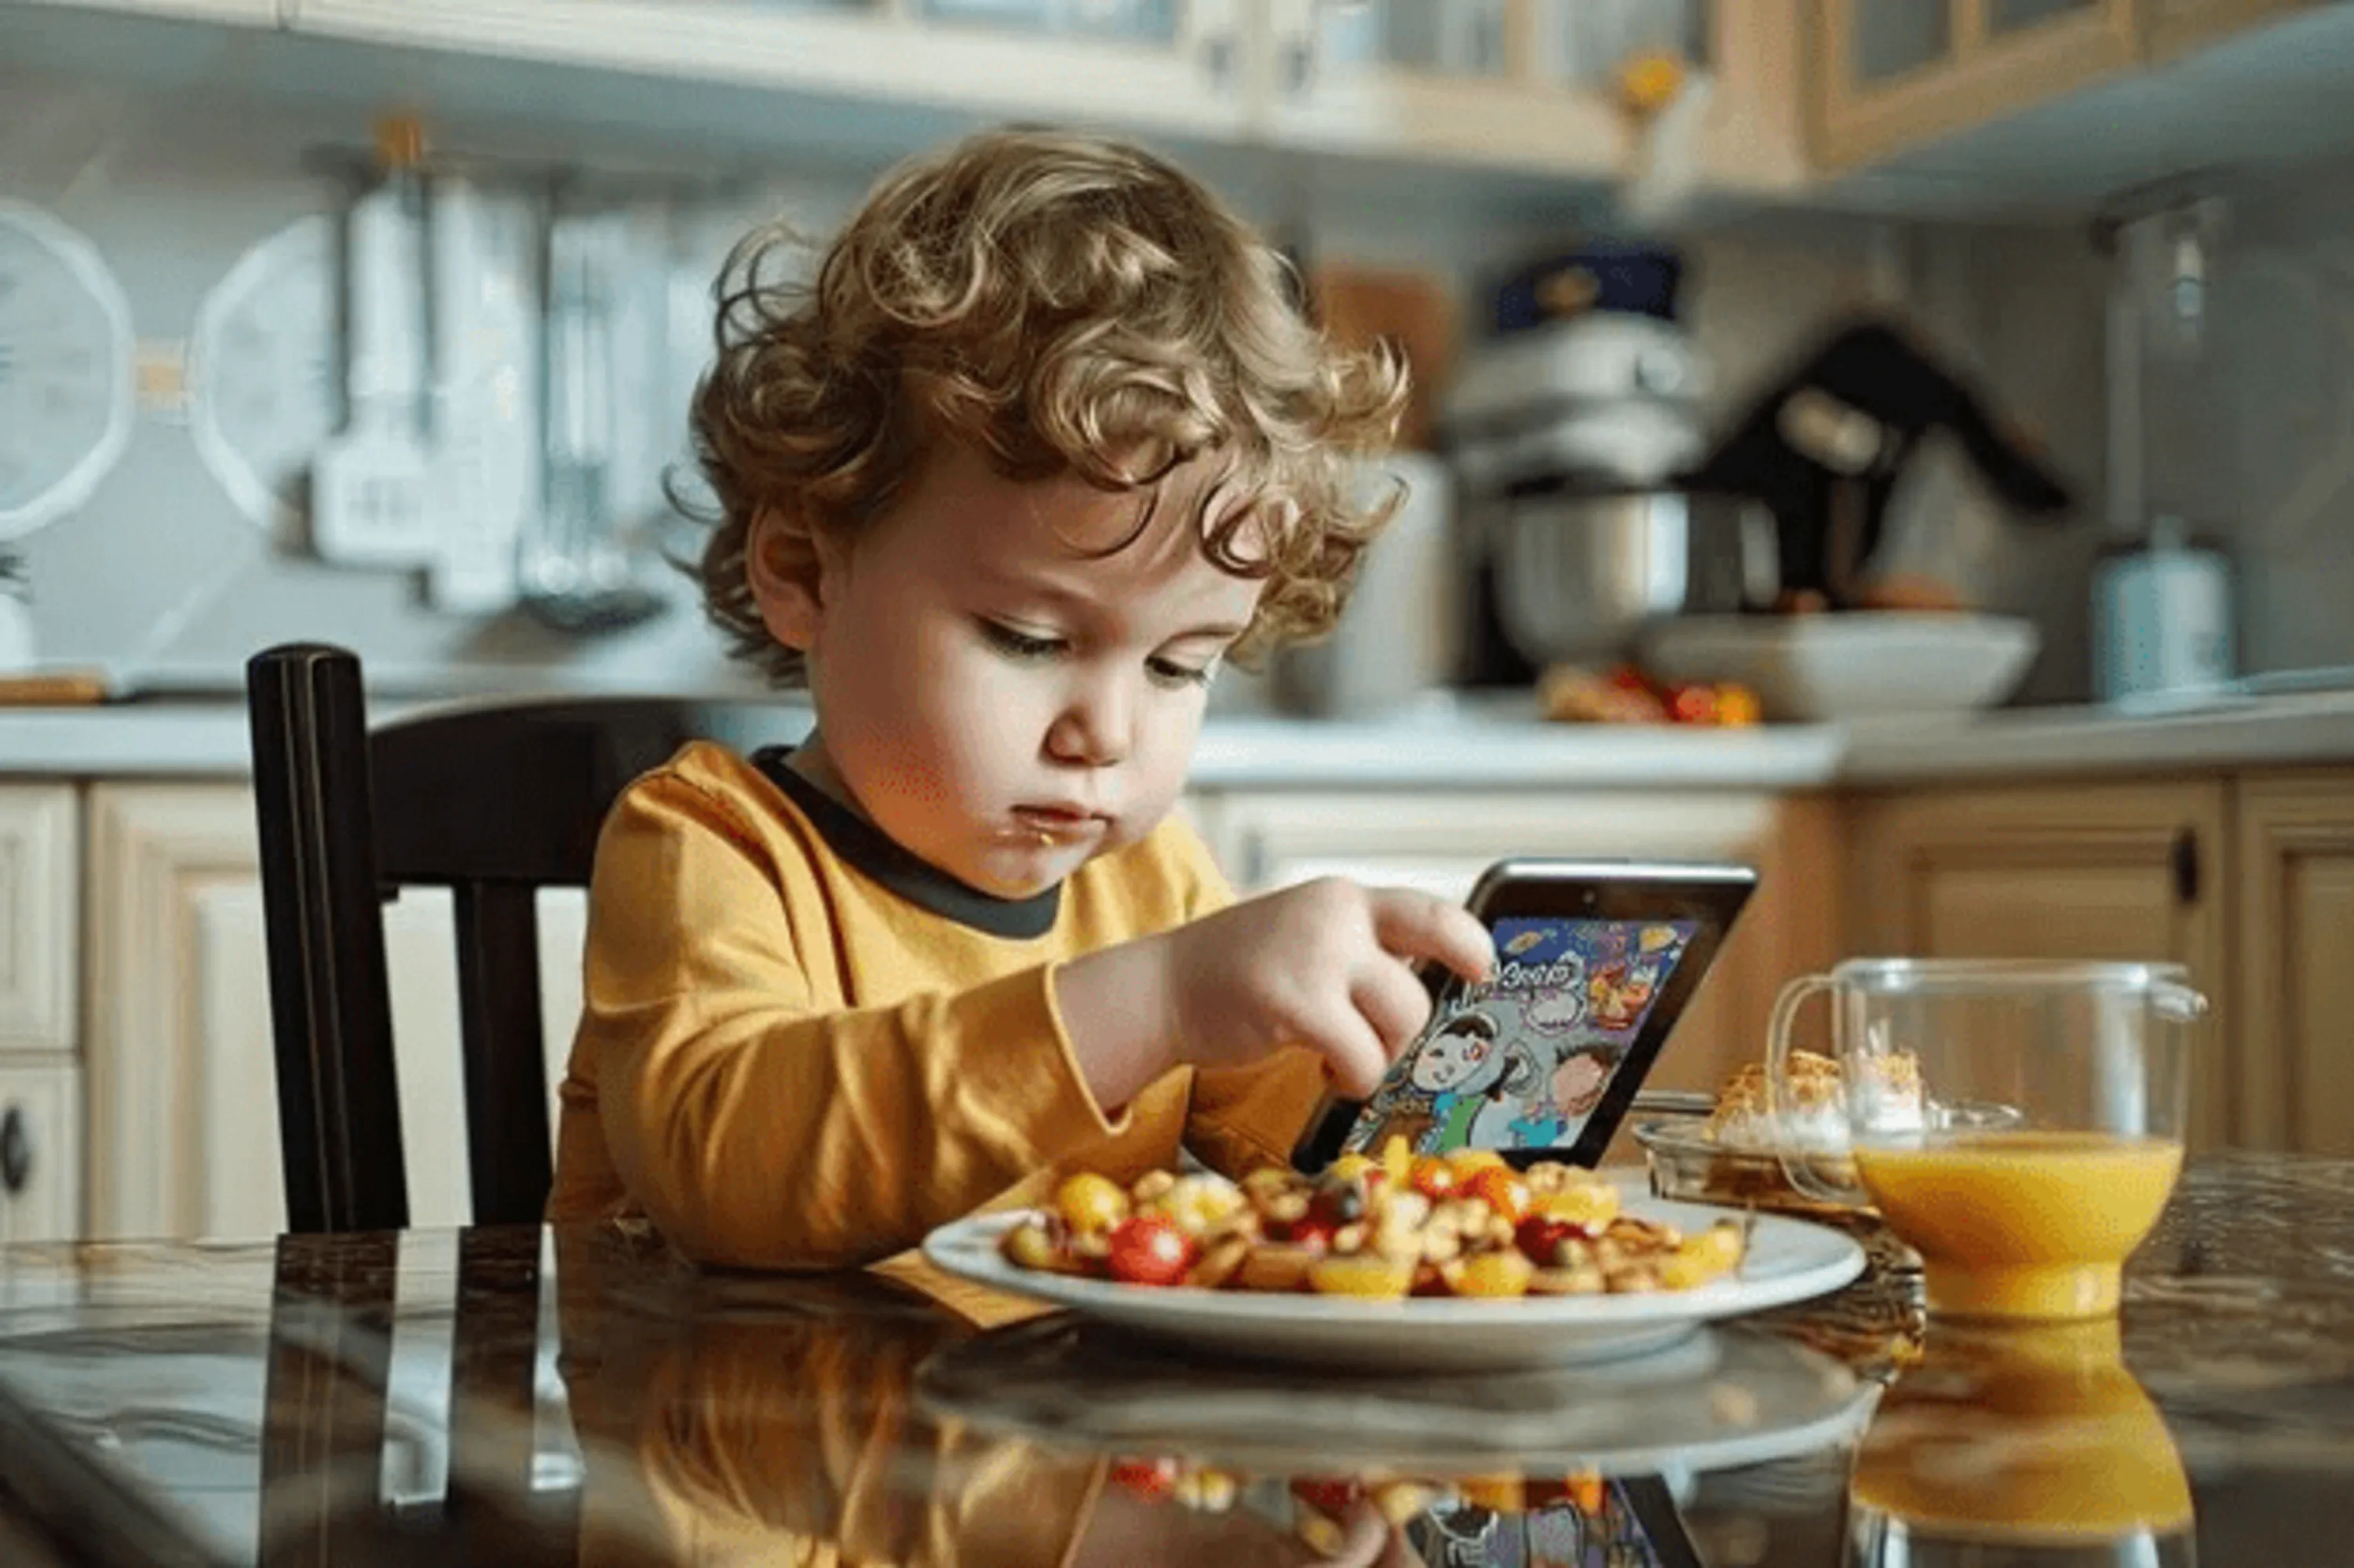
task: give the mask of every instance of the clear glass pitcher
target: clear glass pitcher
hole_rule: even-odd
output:
[[[1781,1161],[1794,1187],[1821,1202],[1871,1203],[1897,1235],[1923,1255],[1932,1310],[1974,1317],[2068,1318],[2114,1311],[2120,1264],[2153,1224],[2180,1168],[2193,1033],[2208,1006],[2179,965],[2146,963],[1858,959],[1789,983],[1777,1001],[1769,1033],[1767,1092],[1777,1128],[1806,1130],[1804,1140],[1785,1138]],[[1794,1049],[1791,1031],[1803,1008],[1818,995],[1829,999],[1833,1071]]]

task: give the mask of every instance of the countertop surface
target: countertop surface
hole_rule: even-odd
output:
[[[2158,1228],[2128,1268],[2122,1322],[1996,1332],[1923,1319],[1916,1275],[1888,1257],[1837,1295],[1702,1331],[1633,1360],[1445,1378],[1340,1373],[1141,1348],[1053,1317],[979,1330],[923,1296],[872,1277],[696,1273],[636,1228],[429,1230],[213,1245],[23,1245],[0,1254],[0,1542],[43,1535],[77,1563],[1264,1563],[1895,1564],[1987,1561],[1972,1546],[2060,1529],[2080,1562],[2241,1564],[2338,1560],[2322,1544],[2354,1532],[2354,1162],[2228,1154],[2193,1160]]]
[[[1732,731],[1547,724],[1525,694],[1440,698],[1381,718],[1341,720],[1214,713],[1201,739],[1192,779],[1197,788],[1679,788],[1775,791],[2094,774],[2354,762],[2354,691],[2271,697],[2178,713],[2128,715],[2091,707],[2037,708],[1831,726],[1773,726]],[[0,710],[0,776],[239,777],[247,771],[249,739],[243,707],[229,702],[173,699],[82,708]],[[411,700],[378,703],[374,716],[382,723],[422,705]]]

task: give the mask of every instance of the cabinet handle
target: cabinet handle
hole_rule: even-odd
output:
[[[2199,902],[2201,889],[2201,861],[2197,830],[2186,828],[2179,832],[2171,844],[2170,867],[2177,901],[2184,906]]]
[[[1200,46],[1202,69],[1214,89],[1223,90],[1233,86],[1236,48],[1232,34],[1220,33],[1203,37]]]
[[[1315,49],[1311,40],[1301,38],[1287,42],[1281,52],[1281,90],[1288,99],[1297,100],[1305,96],[1314,75]]]
[[[23,1192],[30,1178],[33,1151],[31,1137],[21,1105],[12,1103],[0,1117],[0,1187],[12,1199]]]

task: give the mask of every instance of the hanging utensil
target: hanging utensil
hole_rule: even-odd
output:
[[[313,474],[313,542],[323,558],[346,565],[408,567],[429,563],[437,545],[428,493],[428,463],[418,424],[423,387],[424,313],[419,261],[420,194],[415,170],[422,138],[411,122],[391,122],[379,130],[379,147],[387,168],[382,181],[355,200],[347,217],[347,344],[348,425],[321,451]]]

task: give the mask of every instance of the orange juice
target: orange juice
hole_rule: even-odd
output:
[[[1860,1179],[1893,1233],[1922,1254],[1929,1307],[1937,1313],[1964,1317],[2055,1319],[2103,1316],[2117,1309],[2121,1263],[2154,1225],[2179,1172],[2184,1150],[2177,1140],[2086,1131],[1992,1131],[1935,1137],[1908,1147],[1858,1147],[1853,1157]]]
[[[1931,1331],[1922,1362],[1906,1372],[1882,1400],[1858,1448],[1849,1495],[1854,1503],[1902,1520],[1914,1534],[1959,1541],[2089,1544],[2143,1532],[2171,1533],[2192,1526],[2193,1502],[2185,1469],[2160,1412],[2121,1360],[2115,1319],[2059,1324],[2028,1324],[1980,1330],[1978,1337]]]

